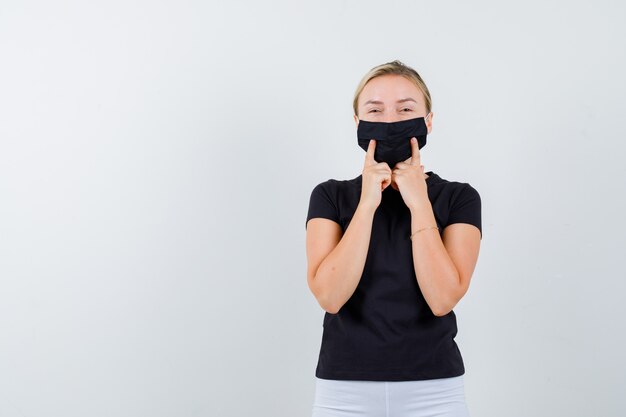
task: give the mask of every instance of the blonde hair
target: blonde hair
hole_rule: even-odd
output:
[[[419,74],[412,68],[404,64],[398,60],[394,60],[394,61],[379,65],[371,69],[361,80],[354,94],[353,105],[354,114],[358,116],[358,100],[361,93],[367,83],[377,77],[390,74],[403,76],[404,77],[415,84],[422,93],[424,97],[426,106],[427,114],[430,113],[432,106],[432,101],[429,90]]]

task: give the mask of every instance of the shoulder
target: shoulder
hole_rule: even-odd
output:
[[[475,201],[480,202],[480,195],[477,189],[468,182],[457,182],[454,189],[452,196],[453,199],[465,202],[470,201]]]
[[[308,213],[306,221],[314,217],[323,217],[334,221],[343,226],[346,218],[358,201],[360,193],[360,182],[358,177],[351,180],[340,180],[331,178],[321,182],[314,186],[310,196]]]
[[[445,213],[447,210],[447,218],[446,225],[457,223],[467,223],[476,226],[480,231],[481,238],[482,240],[481,198],[479,193],[475,187],[468,182],[458,181],[451,181],[447,180],[444,186],[445,190],[441,209]]]
[[[339,194],[343,191],[354,189],[361,189],[361,174],[357,177],[352,179],[337,179],[331,178],[321,182],[314,186],[313,192],[323,192],[327,194]]]
[[[436,185],[442,187],[450,196],[450,201],[451,203],[458,199],[467,200],[469,199],[480,200],[480,195],[476,187],[469,183],[469,182],[457,180],[451,180],[439,177]]]

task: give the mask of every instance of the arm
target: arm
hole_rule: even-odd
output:
[[[348,227],[342,237],[340,225],[331,220],[322,218],[313,218],[309,220],[306,235],[306,248],[308,261],[307,282],[310,289],[323,309],[332,314],[336,314],[353,294],[359,282],[363,272],[370,242],[374,211],[359,204]]]
[[[442,240],[437,229],[430,229],[424,230],[414,235],[412,241],[412,248],[414,267],[419,287],[431,309],[436,316],[442,316],[448,314],[456,305],[468,290],[471,277],[477,261],[480,243],[480,231],[476,226],[465,223],[456,223],[445,227]],[[412,232],[424,227],[437,224],[431,206],[429,202],[417,208],[411,209],[411,224]]]

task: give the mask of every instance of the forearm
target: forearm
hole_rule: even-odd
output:
[[[426,301],[435,315],[439,316],[447,314],[453,307],[457,298],[457,294],[460,290],[460,281],[458,272],[448,253],[436,228],[421,231],[412,236],[412,248],[414,268],[419,287]],[[418,207],[411,209],[411,233],[426,227],[435,226],[436,222],[430,201]]]
[[[344,305],[354,292],[362,276],[370,242],[373,219],[375,211],[359,205],[356,210],[347,229],[336,247],[331,251],[320,265],[315,278],[316,284],[328,312],[335,313]]]

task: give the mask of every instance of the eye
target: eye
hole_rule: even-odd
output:
[[[370,113],[379,112],[379,110],[377,109],[372,109],[367,112]]]
[[[413,110],[409,108],[406,108],[402,109],[402,111],[411,111]]]

